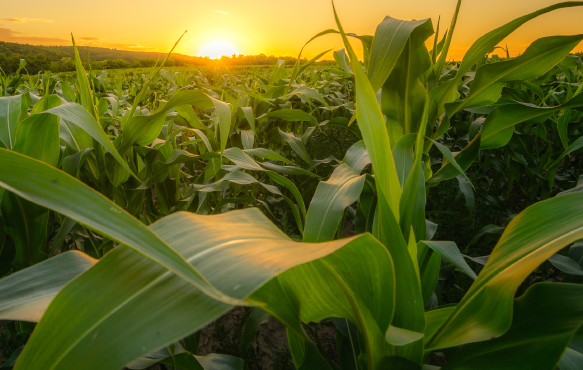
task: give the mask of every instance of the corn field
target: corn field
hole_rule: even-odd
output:
[[[344,49],[324,51],[310,61],[287,66],[281,61],[271,68],[229,69],[219,64],[212,69],[164,69],[164,60],[148,71],[86,71],[76,53],[76,74],[25,74],[26,60],[17,74],[0,76],[0,325],[14,349],[4,353],[4,368],[19,370],[220,369],[266,369],[251,355],[261,351],[254,339],[263,324],[274,319],[284,327],[289,363],[280,368],[347,370],[583,369],[583,62],[571,52],[583,39],[583,35],[551,36],[532,41],[523,54],[512,58],[502,41],[528,21],[555,10],[583,6],[583,2],[561,2],[512,21],[477,38],[461,61],[450,61],[448,53],[461,2],[447,27],[429,20],[405,21],[387,16],[371,36],[346,33],[332,3],[337,28],[323,31],[307,42],[331,33],[343,41]],[[201,331],[237,307],[244,313],[234,350],[199,355]],[[317,322],[335,332],[333,344],[320,341]],[[331,51],[337,64],[326,66],[313,64]],[[364,55],[359,58],[352,47],[361,44]]]

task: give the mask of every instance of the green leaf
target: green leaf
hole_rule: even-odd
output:
[[[249,346],[255,338],[257,331],[258,327],[263,324],[268,322],[272,317],[267,313],[258,308],[253,308],[251,313],[247,318],[245,322],[245,326],[241,335],[239,347],[240,347],[240,352],[242,357],[245,357]]]
[[[80,95],[81,99],[81,104],[90,115],[98,122],[99,117],[96,110],[95,103],[92,90],[86,72],[84,68],[78,51],[75,42],[74,38],[71,32],[71,37],[75,55],[75,66],[77,74],[77,83],[79,87],[78,91]]]
[[[390,326],[385,335],[385,338],[389,344],[390,343],[396,346],[400,346],[413,343],[422,339],[424,335],[423,333],[415,332],[408,330],[399,328],[394,326]]]
[[[304,144],[301,139],[296,136],[292,133],[283,132],[282,130],[278,128],[279,133],[282,140],[286,142],[298,155],[303,160],[313,168],[314,164],[308,154]]]
[[[404,187],[406,180],[410,173],[414,163],[415,157],[414,148],[417,134],[413,133],[400,137],[393,148],[393,154],[398,175],[401,187]]]
[[[60,130],[59,116],[43,114],[34,114],[25,119],[19,124],[13,150],[17,152],[44,162],[56,167],[58,165],[61,149],[59,144]],[[37,108],[45,110],[60,105],[61,101],[57,96],[45,96],[35,105],[35,109]]]
[[[36,204],[30,202],[11,192],[7,191],[2,196],[0,210],[5,222],[4,226],[7,233],[13,239],[16,250],[16,256],[12,263],[15,269],[18,270],[39,263],[47,258],[46,250],[47,242],[47,230],[49,218],[49,210]],[[4,171],[9,168],[2,166]]]
[[[172,272],[216,298],[229,302],[240,302],[227,297],[216,289],[174,250],[166,244],[154,233],[147,228],[123,209],[86,185],[65,173],[38,161],[4,149],[0,149],[0,167],[4,169],[0,173],[0,186],[29,201],[64,215],[78,222],[99,233],[108,235],[111,239],[130,247]]]
[[[422,241],[419,243],[423,243],[453,264],[454,266],[474,280],[477,278],[477,277],[473,270],[468,266],[458,248],[455,242],[445,241]]]
[[[253,156],[257,156],[266,159],[280,161],[286,163],[292,163],[291,161],[273,151],[269,149],[263,148],[255,148],[251,149],[247,149],[243,150],[244,152]]]
[[[268,304],[262,308],[287,326],[288,330],[288,338],[292,336],[303,342],[308,341],[300,325],[300,320],[306,323],[318,322],[327,317],[346,318],[357,325],[365,339],[367,361],[370,368],[378,368],[384,359],[390,352],[384,337],[391,321],[394,304],[394,281],[391,257],[384,247],[368,234],[364,234],[356,239],[349,245],[322,259],[292,268],[258,290],[251,298]],[[300,365],[294,356],[296,367]],[[316,246],[329,243],[317,243]]]
[[[377,92],[385,82],[393,70],[411,35],[417,28],[423,26],[432,31],[431,20],[427,19],[418,21],[404,21],[387,16],[377,27],[371,47],[370,58],[368,68],[368,76],[373,91]],[[354,71],[354,65],[355,61],[352,61]]]
[[[112,370],[122,368],[125,364],[172,343],[204,327],[232,309],[231,305],[217,301],[163,267],[128,248],[120,246],[108,253],[93,267],[66,285],[53,300],[31,337],[16,366],[17,370],[82,368],[86,370]],[[371,249],[372,236],[364,236],[316,244],[306,244],[292,241],[265,217],[259,210],[251,208],[210,216],[179,212],[163,218],[150,226],[152,233],[177,250],[190,263],[222,291],[241,300],[245,298],[275,276],[294,266],[319,259],[343,249],[366,251]],[[116,353],[116,356],[103,356],[103,353]]]
[[[525,23],[539,16],[558,9],[573,7],[578,6],[582,6],[583,2],[570,1],[568,2],[563,2],[552,5],[513,20],[504,25],[493,30],[477,39],[466,53],[460,65],[454,78],[448,82],[430,91],[430,97],[432,111],[430,115],[430,119],[437,118],[439,111],[457,88],[458,84],[470,69],[475,65],[488,53],[492,50],[505,38]]]
[[[567,348],[560,361],[558,365],[558,370],[579,370],[583,369],[583,353],[571,348]]]
[[[76,251],[69,251],[61,254],[8,276],[0,281],[0,320],[19,320],[33,322],[38,322],[54,297],[67,283],[94,265],[97,261],[83,253]]]
[[[299,122],[301,121],[310,122],[314,124],[317,123],[314,117],[308,113],[302,110],[298,109],[280,109],[267,113],[266,117],[276,118],[285,121]]]
[[[365,167],[371,163],[370,157],[364,143],[364,141],[360,140],[351,146],[346,153],[343,162],[353,169],[357,174],[361,173]]]
[[[560,255],[555,253],[554,255],[548,258],[549,262],[555,267],[561,271],[570,275],[583,276],[583,268],[579,264],[569,257]]]
[[[232,147],[224,151],[222,154],[224,157],[230,160],[238,166],[244,169],[258,171],[265,171],[258,163],[254,161],[252,157],[242,150],[236,147]]]
[[[272,193],[279,195],[281,195],[281,193],[277,187],[260,182],[252,176],[246,173],[239,171],[235,171],[227,174],[222,178],[217,181],[207,185],[201,185],[198,191],[205,192],[223,191],[228,185],[228,183],[234,183],[242,185],[247,185],[255,183],[259,184]]]
[[[457,162],[455,158],[449,149],[445,146],[437,141],[431,140],[433,143],[439,150],[447,160],[447,164],[443,164],[445,165],[450,164],[460,173],[458,174],[462,175],[471,186],[473,189],[473,185],[471,181],[467,176],[462,168]]]
[[[195,90],[190,91],[182,91],[175,94],[162,108],[152,115],[131,117],[125,124],[123,134],[123,140],[119,149],[121,153],[125,153],[132,145],[148,145],[154,141],[160,133],[164,124],[167,113],[173,108],[186,105],[190,105],[204,109],[210,109],[214,107],[219,120],[221,151],[225,150],[231,123],[231,114],[229,106],[225,103],[209,96],[201,91]]]
[[[535,268],[565,246],[583,237],[583,220],[578,216],[583,209],[583,193],[573,193],[541,202],[531,206],[514,218],[507,227],[479,276],[451,315],[442,326],[426,343],[426,349],[445,348],[499,337],[507,331],[511,325],[513,300],[516,289]],[[497,312],[494,317],[491,312]]]
[[[406,29],[414,28],[389,76],[383,84],[380,102],[382,111],[386,118],[387,130],[393,146],[404,135],[418,132],[424,108],[426,96],[425,86],[418,78],[431,67],[431,59],[424,43],[433,32],[431,20],[426,20],[422,22],[403,22],[392,25],[399,28],[395,32],[402,32]],[[391,39],[386,47],[390,48],[395,39]]]
[[[559,165],[562,160],[568,155],[582,148],[583,146],[583,137],[580,137],[572,143],[559,157],[556,161],[549,165],[545,166],[548,170],[548,168],[552,168]]]
[[[8,149],[12,149],[15,142],[16,132],[21,115],[21,103],[22,95],[14,95],[16,96],[0,97],[0,141],[2,141]]]
[[[519,56],[513,59],[496,63],[486,64],[477,69],[469,94],[463,101],[454,103],[446,104],[446,109],[450,118],[456,112],[466,108],[480,107],[495,103],[499,98],[504,84],[511,81],[530,80],[544,74],[562,60],[583,39],[583,34],[573,36],[555,36],[542,38],[535,41]]]
[[[357,200],[362,190],[365,180],[365,175],[360,175],[357,173],[346,164],[341,164],[334,171],[328,181],[319,183],[311,202],[307,214],[303,240],[305,242],[319,242],[331,240],[333,239],[345,209]]]
[[[259,164],[265,168],[272,171],[282,174],[291,175],[304,175],[319,178],[319,176],[311,172],[306,170],[299,167],[291,166],[284,166],[278,165],[268,162],[263,162]]]
[[[287,188],[291,192],[295,199],[299,207],[299,209],[304,219],[306,218],[306,210],[304,201],[302,196],[300,192],[294,183],[286,178],[274,172],[268,171],[267,174],[271,179],[273,181]]]
[[[49,114],[57,116],[66,121],[80,128],[103,146],[118,162],[128,173],[133,174],[128,165],[119,153],[109,138],[105,133],[99,124],[81,105],[74,103],[68,103],[50,109],[38,114]],[[77,149],[81,150],[86,149],[86,147],[80,147]]]
[[[523,122],[542,122],[546,119],[553,113],[565,109],[581,108],[583,105],[583,96],[580,94],[562,104],[554,107],[539,107],[523,104],[510,104],[500,106],[488,115],[484,123],[481,135],[482,135],[481,146],[482,149],[491,149],[498,148],[507,144],[512,135],[512,127]]]
[[[422,332],[424,324],[423,309],[423,302],[419,278],[405,240],[399,228],[401,189],[383,116],[377,101],[375,92],[364,72],[343,30],[334,7],[335,19],[351,61],[356,83],[356,116],[365,144],[370,156],[374,173],[378,199],[378,239],[389,251],[395,262],[396,292],[401,299],[396,301],[395,316],[391,324],[397,327],[417,332]],[[390,349],[397,355],[420,364],[422,360],[422,342],[418,341],[409,345]],[[373,62],[373,54],[371,50],[371,69]]]
[[[524,295],[515,300],[512,316],[512,324],[507,332],[500,337],[488,341],[466,345],[452,357],[448,356],[448,363],[442,370],[467,369],[498,369],[502,368],[515,369],[527,369],[554,370],[565,349],[583,323],[583,289],[582,285],[566,284],[539,283],[530,287]]]

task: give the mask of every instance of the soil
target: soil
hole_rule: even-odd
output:
[[[247,351],[247,355],[245,359],[250,370],[282,370],[295,369],[289,350],[285,326],[272,317],[269,321],[259,326],[255,337]],[[226,354],[240,357],[239,346],[239,339],[244,323],[245,310],[241,307],[236,307],[213,323],[202,329],[198,351],[198,355],[202,356],[212,353]],[[333,361],[338,361],[335,345],[336,337],[336,329],[328,318],[317,324],[312,323],[310,327],[315,328],[323,348]],[[148,370],[166,370],[159,365],[153,365]],[[315,342],[315,338],[308,332],[309,337]]]

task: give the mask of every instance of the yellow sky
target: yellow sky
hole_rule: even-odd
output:
[[[330,0],[216,0],[212,2],[196,0],[102,0],[98,2],[83,0],[53,0],[49,3],[38,0],[28,0],[26,8],[18,1],[0,0],[3,4],[0,18],[0,41],[50,45],[70,45],[69,33],[73,32],[78,44],[99,46],[130,50],[168,51],[184,30],[189,30],[175,51],[189,55],[200,55],[210,43],[231,44],[240,54],[296,55],[304,43],[315,34],[327,28],[335,28]],[[448,27],[457,0],[336,0],[336,6],[345,30],[359,34],[374,34],[375,28],[386,15],[406,20],[432,18],[435,26],[441,14],[441,33]],[[560,1],[554,0],[463,0],[457,26],[449,56],[459,60],[473,41],[483,34],[515,18]],[[544,36],[583,33],[583,7],[559,10],[540,17],[524,25],[506,40],[512,55],[520,53],[534,40]],[[328,35],[306,47],[305,56],[309,57],[329,48],[342,49],[342,42],[337,35]],[[359,48],[359,43],[353,42],[354,47]],[[576,51],[583,50],[580,44]]]

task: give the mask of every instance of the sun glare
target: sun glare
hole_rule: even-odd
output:
[[[207,56],[213,59],[217,59],[223,56],[230,56],[238,52],[236,48],[231,43],[223,41],[214,41],[205,45],[200,51],[200,56],[207,57]]]

